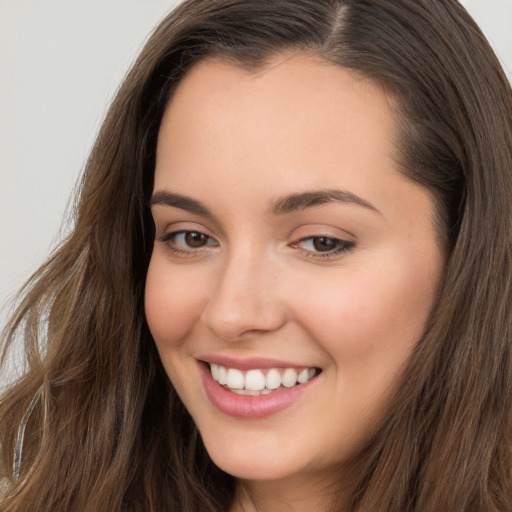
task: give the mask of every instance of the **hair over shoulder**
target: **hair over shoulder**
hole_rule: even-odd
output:
[[[164,110],[178,83],[193,65],[214,56],[251,70],[261,68],[275,54],[292,51],[312,54],[375,81],[395,100],[400,135],[396,141],[401,172],[430,190],[435,201],[437,233],[448,260],[427,329],[409,360],[394,400],[379,428],[353,461],[353,494],[346,512],[502,512],[512,510],[512,92],[498,60],[478,27],[456,0],[186,0],[167,16],[155,30],[116,94],[86,165],[76,203],[73,230],[25,286],[3,338],[3,362],[12,343],[23,343],[27,371],[0,398],[0,508],[1,512],[142,511],[225,512],[234,498],[235,479],[212,464],[190,417],[164,372],[144,316],[145,279],[155,233],[148,202],[152,191],[157,136]]]

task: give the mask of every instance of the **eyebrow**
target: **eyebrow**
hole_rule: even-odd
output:
[[[163,190],[154,193],[149,202],[150,207],[157,205],[164,205],[184,210],[207,217],[213,217],[212,213],[201,203],[189,197]]]
[[[284,196],[273,201],[270,208],[270,214],[275,215],[282,215],[330,203],[336,203],[355,204],[380,214],[379,210],[369,202],[348,191],[336,189],[330,189],[326,190],[308,191]],[[150,207],[157,205],[164,205],[188,211],[202,216],[213,217],[213,215],[207,207],[200,202],[187,196],[163,190],[154,193],[149,202]]]
[[[369,202],[354,194],[348,191],[336,189],[327,189],[329,190],[308,191],[285,196],[274,201],[271,206],[271,213],[275,215],[280,215],[302,210],[330,203],[338,203],[355,204],[381,214],[379,210]]]

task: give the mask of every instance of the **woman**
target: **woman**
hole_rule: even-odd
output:
[[[164,511],[336,510],[343,511],[503,511],[512,509],[510,379],[512,243],[512,92],[495,57],[473,21],[456,1],[304,0],[188,0],[166,18],[151,37],[115,99],[91,155],[82,184],[74,231],[30,282],[6,338],[8,344],[19,331],[25,343],[28,370],[1,400],[3,510]]]

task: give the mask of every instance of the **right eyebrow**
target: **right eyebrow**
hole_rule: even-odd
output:
[[[149,206],[151,207],[155,205],[163,205],[185,210],[189,212],[209,217],[213,217],[213,216],[208,208],[198,201],[189,197],[163,190],[159,190],[153,194],[149,202]]]

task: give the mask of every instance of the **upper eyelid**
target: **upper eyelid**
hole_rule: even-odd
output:
[[[352,240],[347,240],[347,239],[336,236],[322,235],[311,235],[313,236],[308,236],[300,238],[296,241],[289,245],[299,244],[298,243],[302,242],[319,238],[325,238],[337,241],[347,245],[352,247],[356,245],[356,242]]]
[[[299,243],[299,242],[316,238],[320,238],[324,237],[329,239],[338,240],[347,244],[357,245],[358,241],[357,237],[345,230],[341,230],[340,228],[313,227],[311,231],[308,227],[303,234],[301,229],[295,230],[299,232],[289,237],[295,240],[290,245]],[[332,232],[336,230],[336,233]]]
[[[199,233],[205,236],[209,239],[214,240],[218,243],[217,239],[213,236],[207,233],[202,230],[192,229],[179,229],[175,230],[171,230],[160,235],[156,235],[161,239],[164,239],[169,240],[176,236],[181,234],[192,233]]]
[[[185,231],[198,231],[217,239],[224,234],[222,228],[213,218],[205,217],[197,213],[178,210],[182,214],[186,214],[176,216],[172,211],[177,209],[157,204],[152,212],[153,221],[157,232],[165,233],[184,230]]]
[[[338,236],[327,234],[314,234],[307,236],[301,237],[297,239],[297,242],[313,239],[318,238],[326,238],[334,240],[337,240],[341,242],[350,243],[356,243],[352,240],[349,240],[346,238]]]
[[[351,240],[356,241],[358,238],[355,233],[339,226],[338,223],[329,221],[325,222],[306,222],[294,227],[289,233],[289,237],[292,238],[302,239],[306,238],[322,236],[344,240]]]
[[[155,218],[155,232],[160,233],[165,236],[175,233],[188,232],[198,232],[215,239],[219,238],[209,229],[205,226],[199,222],[193,221],[183,221],[185,220],[174,222],[156,222]]]
[[[191,212],[191,218],[174,218],[172,221],[167,215],[160,217],[160,213],[157,215],[153,214],[153,218],[155,225],[157,231],[165,232],[176,231],[198,231],[218,240],[226,240],[228,236],[221,224],[218,224],[213,218],[211,223],[207,220],[211,227],[207,227],[204,223],[205,219],[198,218],[198,214]],[[287,223],[289,227],[281,234],[288,239],[296,238],[296,233],[303,230],[307,230],[303,238],[322,236],[344,240],[358,242],[358,236],[353,232],[337,226],[338,222],[334,222],[330,219],[326,222],[319,219],[313,222],[303,221],[293,227]],[[280,230],[284,223],[279,222],[277,226]],[[160,224],[161,229],[157,229]],[[175,228],[175,226],[180,226],[180,228]]]

